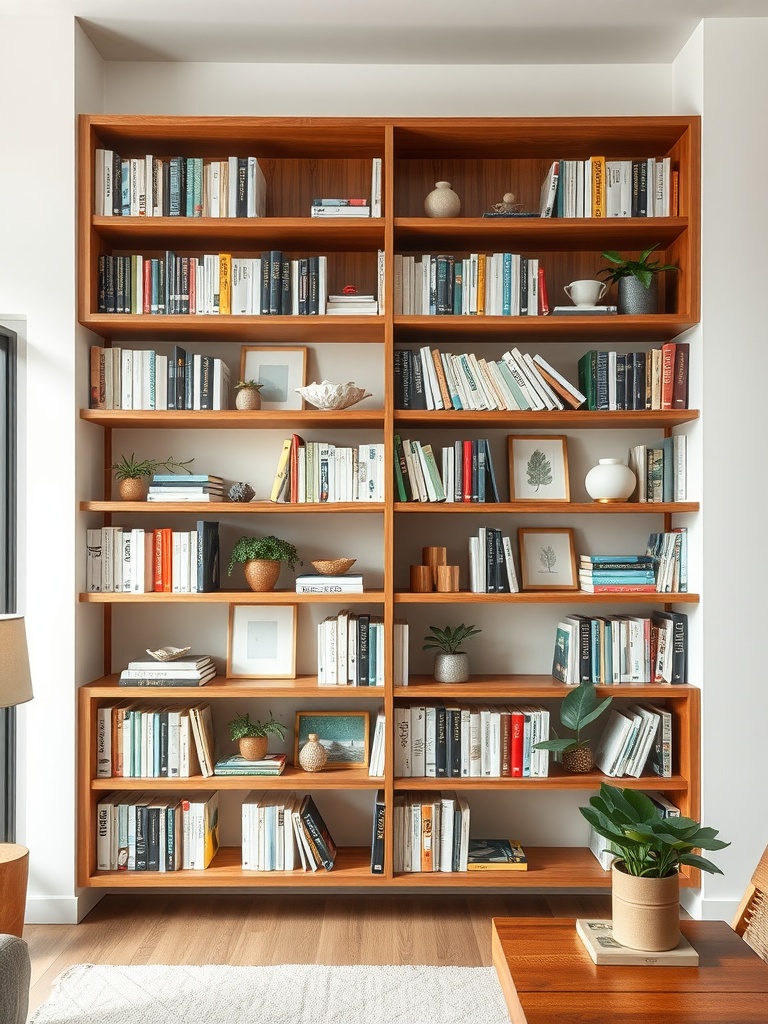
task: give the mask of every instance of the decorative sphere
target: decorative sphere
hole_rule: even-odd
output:
[[[585,487],[590,497],[599,502],[613,502],[626,501],[632,493],[636,484],[635,474],[618,458],[602,458],[587,474],[585,478]]]

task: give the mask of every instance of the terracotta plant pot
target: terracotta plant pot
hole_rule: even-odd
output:
[[[680,938],[679,917],[679,877],[677,873],[663,878],[653,878],[629,875],[623,869],[623,861],[615,861],[612,867],[612,910],[613,932],[616,941],[631,948],[648,951],[662,951],[672,949],[678,944]]]
[[[144,501],[146,498],[146,483],[145,478],[139,477],[131,477],[118,481],[118,493],[121,500],[128,501]]]
[[[239,751],[242,756],[249,760],[261,760],[266,756],[268,745],[268,737],[242,737],[239,741]]]
[[[243,562],[246,581],[251,590],[257,592],[266,592],[274,589],[280,573],[281,562],[272,560],[255,560]]]

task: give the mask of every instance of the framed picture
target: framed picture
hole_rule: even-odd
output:
[[[295,731],[294,764],[299,765],[299,753],[311,733],[315,733],[328,755],[326,768],[367,768],[369,755],[369,712],[327,711],[329,712],[297,711],[296,716]]]
[[[508,442],[510,500],[557,501],[566,502],[570,500],[566,437],[562,435],[509,435]]]
[[[573,530],[569,528],[519,528],[518,533],[520,553],[522,590],[578,590],[578,585]]]
[[[227,659],[227,676],[233,678],[296,678],[296,629],[297,605],[235,605],[230,605]]]
[[[241,349],[240,380],[254,380],[263,385],[260,391],[261,408],[267,410],[300,410],[304,408],[304,399],[295,390],[305,385],[307,347],[283,347],[271,348],[246,346]]]

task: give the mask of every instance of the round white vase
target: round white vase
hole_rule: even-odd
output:
[[[585,478],[585,485],[587,492],[592,499],[598,502],[617,502],[626,501],[632,493],[636,485],[636,478],[634,472],[625,465],[619,458],[602,458],[587,474]]]
[[[451,188],[450,182],[444,181],[438,181],[435,185],[435,189],[426,196],[424,202],[424,208],[428,217],[449,218],[458,216],[461,208],[461,202],[459,197]]]

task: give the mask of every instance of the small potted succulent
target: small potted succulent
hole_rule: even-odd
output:
[[[588,807],[580,807],[581,813],[598,834],[609,841],[617,857],[612,866],[612,917],[614,938],[621,944],[636,949],[659,951],[675,948],[679,940],[679,870],[684,864],[710,873],[723,873],[713,862],[693,852],[697,850],[717,851],[731,845],[717,838],[718,830],[704,827],[692,819],[684,816],[662,818],[655,804],[642,792],[602,784],[598,794],[590,798]]]
[[[260,538],[244,536],[239,538],[233,547],[228,568],[228,575],[231,575],[236,563],[243,563],[246,580],[251,590],[261,592],[273,590],[278,580],[282,563],[287,563],[292,570],[299,559],[296,547],[287,541],[270,535]]]
[[[572,737],[558,738],[540,741],[534,745],[537,748],[559,753],[564,770],[572,772],[586,772],[591,770],[594,764],[592,751],[588,739],[581,736],[581,729],[596,719],[609,707],[613,698],[609,696],[598,702],[594,684],[590,682],[583,682],[568,693],[560,705],[560,723],[574,733]]]
[[[249,378],[248,380],[240,380],[235,384],[234,389],[236,393],[235,404],[237,409],[242,410],[257,410],[261,408],[261,400],[260,391],[263,386],[263,384]]]
[[[194,458],[181,462],[169,458],[165,460],[156,460],[152,459],[136,460],[134,452],[129,456],[122,455],[120,461],[110,466],[118,483],[118,492],[121,499],[128,501],[143,501],[146,496],[146,478],[150,477],[159,469],[165,469],[169,471],[180,469],[187,473],[192,473],[188,467],[194,460]]]
[[[614,250],[603,251],[601,256],[612,265],[597,272],[608,281],[618,285],[618,313],[623,314],[643,315],[656,313],[658,308],[658,273],[679,270],[674,265],[664,264],[658,259],[650,259],[651,254],[658,248],[658,243],[643,251],[637,259],[626,259]]]
[[[423,650],[436,650],[433,673],[436,682],[453,683],[466,682],[469,678],[469,662],[467,653],[460,650],[462,643],[470,637],[480,633],[480,629],[462,624],[454,628],[447,626],[443,629],[430,625],[431,635],[424,637]]]
[[[266,756],[269,736],[276,735],[284,740],[286,733],[286,729],[282,724],[276,721],[270,711],[268,720],[263,722],[258,720],[251,721],[249,713],[242,714],[238,713],[234,719],[228,723],[231,739],[238,743],[240,755],[249,760],[260,760]]]

